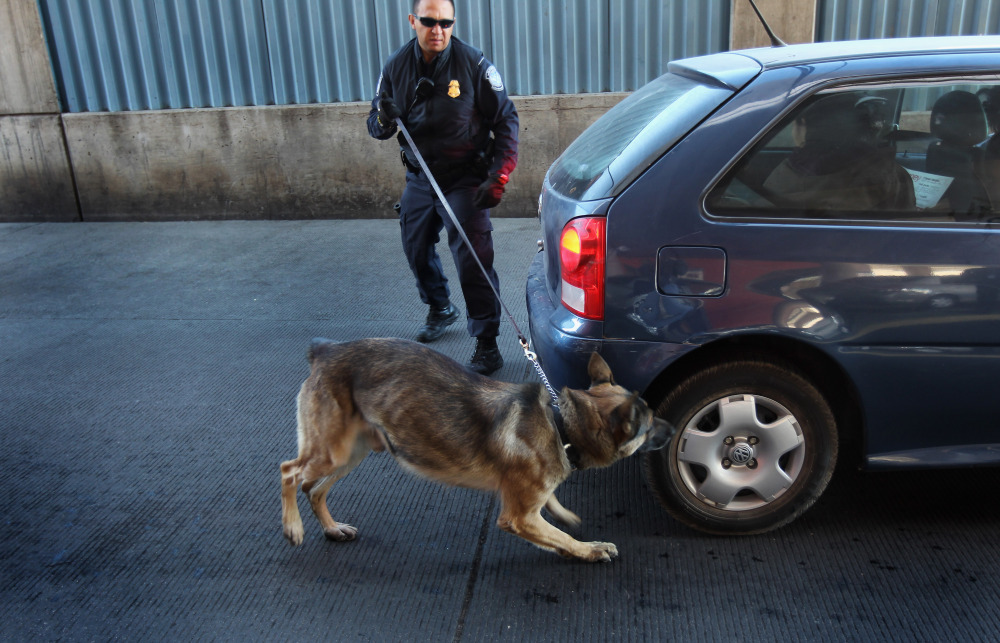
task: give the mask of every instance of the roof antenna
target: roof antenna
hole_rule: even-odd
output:
[[[762,24],[771,42],[772,47],[783,47],[788,45],[775,35],[759,10],[754,0],[749,0],[752,7],[758,18]]]

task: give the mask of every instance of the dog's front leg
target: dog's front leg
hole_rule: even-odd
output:
[[[595,542],[586,543],[576,540],[543,519],[540,512],[547,499],[541,500],[528,506],[522,505],[518,498],[508,498],[501,492],[502,508],[497,524],[501,529],[525,539],[543,549],[554,552],[562,556],[592,562],[609,562],[618,556],[617,548],[613,543]]]
[[[537,511],[530,514],[516,517],[501,515],[497,523],[500,528],[527,540],[541,548],[568,558],[575,558],[590,562],[609,562],[618,556],[617,548],[613,543],[597,542],[584,543],[576,540],[544,520]]]

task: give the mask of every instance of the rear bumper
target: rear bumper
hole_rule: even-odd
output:
[[[530,265],[526,288],[527,309],[529,317],[529,329],[533,351],[538,355],[539,361],[554,388],[558,390],[565,386],[573,388],[585,388],[590,385],[587,368],[591,353],[602,350],[603,324],[582,319],[573,315],[560,304],[552,300],[546,286],[544,263],[544,254],[540,251]]]
[[[657,378],[681,355],[696,347],[692,345],[604,338],[604,323],[585,320],[572,314],[550,296],[546,283],[543,253],[538,253],[530,266],[526,287],[527,308],[532,347],[553,387],[587,388],[590,383],[588,365],[591,354],[598,351],[610,367],[616,381],[627,389],[637,391],[644,395]]]

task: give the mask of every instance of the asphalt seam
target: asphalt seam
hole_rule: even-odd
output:
[[[490,522],[496,508],[496,497],[492,495],[481,527],[476,552],[472,564],[455,632],[454,643],[460,643],[463,636],[466,618],[473,599],[481,565]]]

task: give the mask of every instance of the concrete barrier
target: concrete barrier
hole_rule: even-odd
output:
[[[404,185],[396,140],[378,141],[367,135],[368,102],[319,105],[66,114],[29,117],[0,117],[5,154],[0,166],[0,221],[60,220],[119,221],[262,219],[378,218],[394,216],[392,208]],[[621,99],[624,94],[589,94],[515,98],[521,119],[520,158],[503,202],[494,216],[533,216],[544,173],[552,162],[579,133]]]
[[[58,114],[0,117],[0,221],[76,221],[80,218],[70,169]]]
[[[374,218],[393,216],[392,206],[403,188],[403,171],[395,139],[380,142],[367,135],[368,102],[322,105],[69,114],[62,117],[83,220],[161,220]],[[533,216],[545,171],[562,150],[587,126],[619,100],[621,95],[592,95],[516,98],[521,120],[520,161],[496,216]]]
[[[37,4],[33,2],[0,2],[0,221],[40,220],[45,221],[79,220],[79,213],[59,115],[59,105],[48,57]]]

